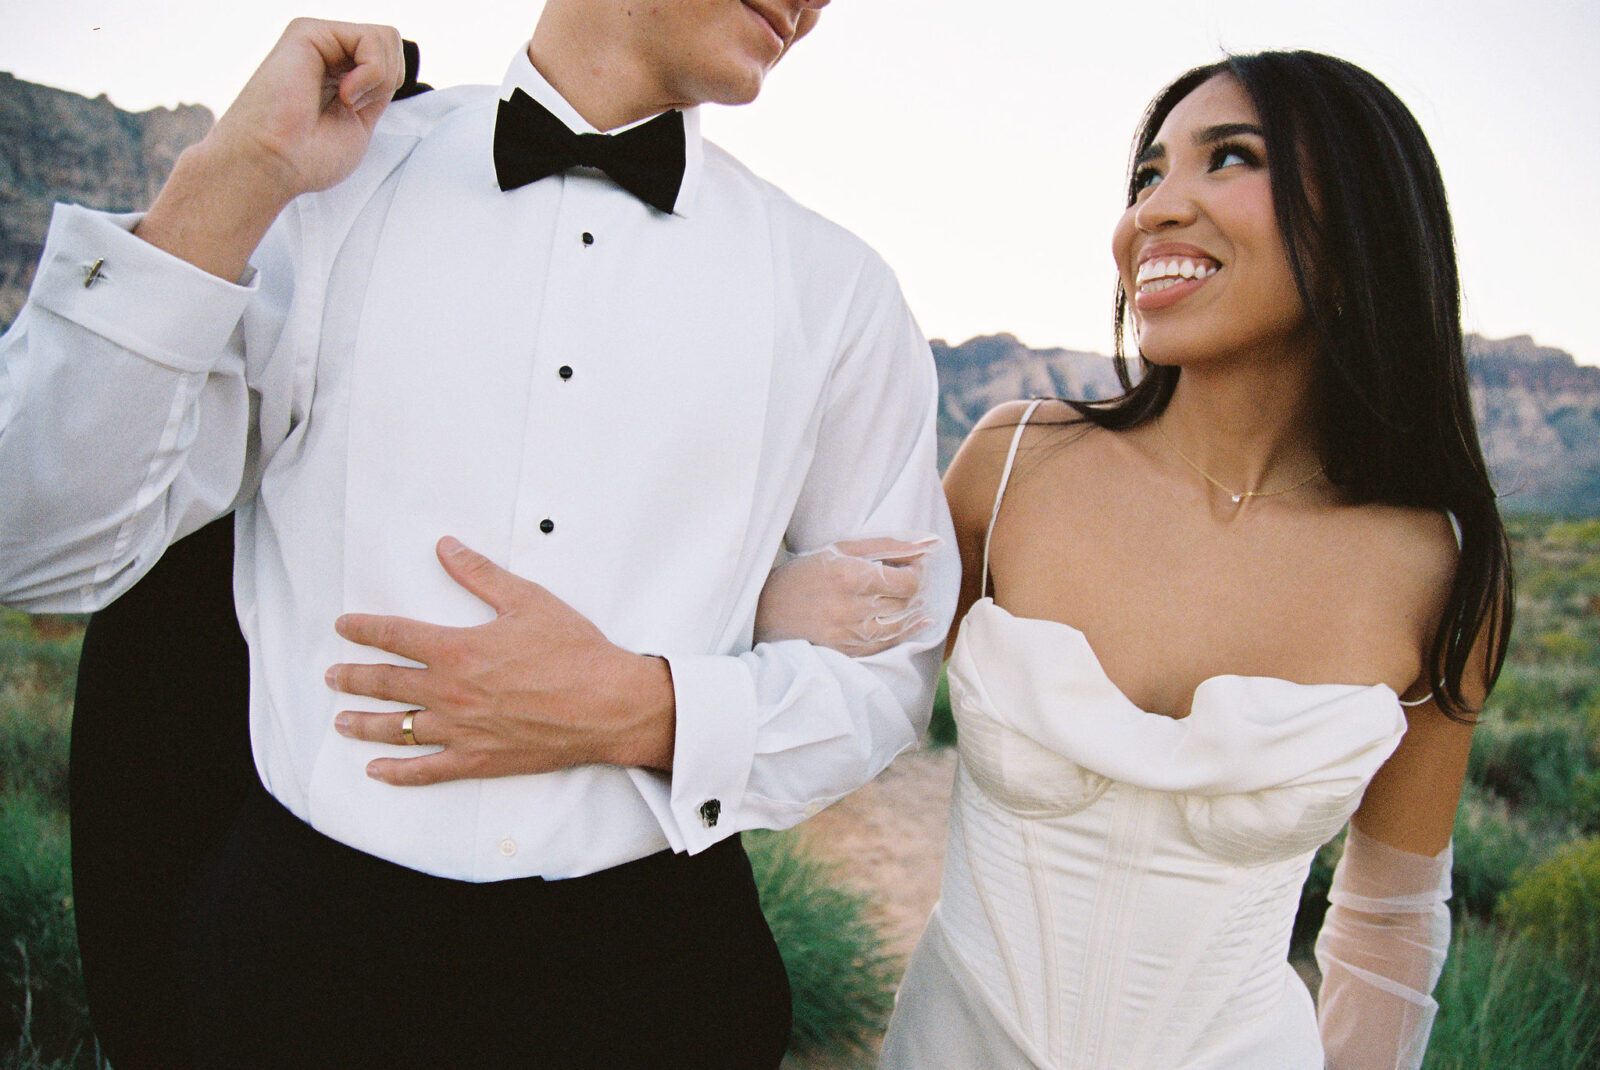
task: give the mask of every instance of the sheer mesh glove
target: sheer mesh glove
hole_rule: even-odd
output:
[[[912,535],[905,538],[882,536],[839,541],[788,559],[772,571],[760,595],[755,624],[755,642],[802,639],[858,657],[888,649],[930,624],[922,591],[926,558],[941,541],[936,535]]]
[[[1451,846],[1431,857],[1398,850],[1362,834],[1352,825],[1329,892],[1330,907],[1314,949],[1322,977],[1317,1013],[1328,1070],[1416,1070],[1421,1067],[1437,1006],[1431,994],[1443,968],[1450,936]]]

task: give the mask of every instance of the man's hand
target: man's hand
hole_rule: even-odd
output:
[[[597,627],[544,588],[508,572],[449,537],[438,543],[438,558],[452,578],[495,610],[495,620],[470,628],[442,627],[405,618],[349,614],[335,622],[342,637],[421,663],[419,668],[377,664],[337,664],[328,670],[327,681],[335,690],[414,705],[411,724],[415,742],[443,746],[442,750],[412,758],[380,758],[367,765],[369,776],[396,785],[422,785],[448,780],[544,772],[593,762],[670,769],[676,720],[670,672],[664,659],[633,654],[609,642]],[[343,711],[336,717],[337,730],[353,739],[402,744],[405,712],[382,713]]]
[[[293,21],[227,111],[201,142],[185,152],[137,231],[140,237],[231,282],[240,277],[251,253],[284,206],[299,194],[329,188],[349,175],[364,156],[374,126],[405,77],[400,34],[391,27],[298,19]]]

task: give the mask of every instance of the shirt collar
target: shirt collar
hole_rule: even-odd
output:
[[[507,101],[519,87],[575,133],[597,133],[596,128],[582,117],[533,65],[525,44],[513,59],[500,87],[499,98]],[[704,150],[700,130],[699,107],[693,106],[683,109],[685,145],[685,172],[674,207],[674,216],[688,217],[695,202],[704,160]],[[655,116],[649,116],[609,132],[616,133],[648,121]]]

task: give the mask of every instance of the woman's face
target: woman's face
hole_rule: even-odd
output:
[[[1114,232],[1113,251],[1132,312],[1140,354],[1155,364],[1175,364],[1312,350],[1308,316],[1296,288],[1273,205],[1265,147],[1257,111],[1234,77],[1222,73],[1201,84],[1174,107],[1135,166],[1136,200],[1123,215]]]

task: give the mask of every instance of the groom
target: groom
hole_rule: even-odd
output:
[[[865,532],[925,528],[948,537],[927,583],[935,611],[949,617],[956,571],[934,467],[933,376],[926,349],[885,266],[858,241],[795,204],[699,137],[697,103],[752,100],[766,72],[815,19],[820,0],[689,0],[637,8],[626,0],[548,0],[532,41],[496,89],[448,89],[389,106],[403,69],[398,38],[381,28],[296,21],[207,140],[188,152],[142,221],[61,209],[29,305],[3,344],[0,386],[0,596],[36,611],[83,611],[126,591],[170,542],[237,503],[235,594],[249,647],[252,750],[263,784],[198,880],[185,917],[185,966],[197,1062],[207,1066],[772,1066],[787,1040],[787,990],[735,832],[793,824],[867,779],[916,737],[938,661],[933,639],[857,661],[795,641],[748,649],[756,597],[776,551]],[[74,457],[73,426],[96,427],[95,457]]]

